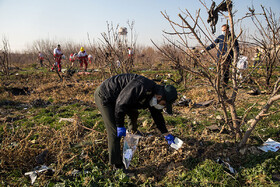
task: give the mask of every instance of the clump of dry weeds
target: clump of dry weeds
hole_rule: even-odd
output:
[[[70,150],[76,145],[82,142],[86,139],[88,139],[92,141],[96,138],[100,139],[104,139],[105,135],[101,133],[94,131],[89,131],[85,129],[78,117],[75,117],[74,122],[69,124],[64,125],[61,129],[57,130],[48,126],[38,125],[38,126],[26,129],[27,128],[11,129],[6,125],[3,130],[4,130],[1,144],[0,157],[1,162],[0,165],[2,172],[20,168],[22,172],[31,171],[35,166],[39,166],[36,162],[36,157],[44,151],[48,149],[48,153],[45,159],[45,164],[47,165],[54,164],[55,168],[55,176],[59,175],[60,173],[64,173],[63,168],[66,164],[71,164],[79,155]],[[94,151],[95,147],[94,143],[89,146],[85,146],[84,149],[87,150]],[[91,157],[83,157],[89,159]]]

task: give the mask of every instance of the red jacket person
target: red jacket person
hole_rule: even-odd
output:
[[[59,43],[56,48],[55,48],[53,53],[55,62],[53,65],[54,66],[50,69],[53,71],[55,67],[58,67],[58,72],[61,72],[61,61],[63,54],[61,50],[61,47]]]

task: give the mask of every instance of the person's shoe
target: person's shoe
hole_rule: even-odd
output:
[[[114,170],[123,169],[121,170],[125,169],[125,167],[123,163],[121,164],[114,164],[113,166],[113,170]]]
[[[123,171],[123,173],[127,174],[126,173],[128,172],[123,163],[121,164],[114,164],[113,167],[114,172],[115,171],[119,170],[119,169]]]

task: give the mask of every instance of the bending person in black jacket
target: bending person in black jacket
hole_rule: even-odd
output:
[[[170,85],[162,86],[147,78],[136,74],[121,74],[112,77],[104,81],[96,90],[94,95],[96,104],[100,111],[106,127],[108,139],[109,163],[117,168],[124,168],[122,161],[120,146],[120,141],[121,137],[126,135],[126,129],[124,126],[124,119],[127,114],[130,120],[128,126],[129,130],[133,132],[137,132],[137,127],[138,109],[149,109],[157,127],[165,137],[170,145],[174,141],[174,137],[168,133],[162,113],[162,109],[166,107],[167,113],[172,114],[172,104],[177,98],[177,89]]]

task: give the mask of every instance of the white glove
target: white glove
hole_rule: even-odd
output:
[[[201,50],[200,52],[201,54],[205,52],[205,50]]]

